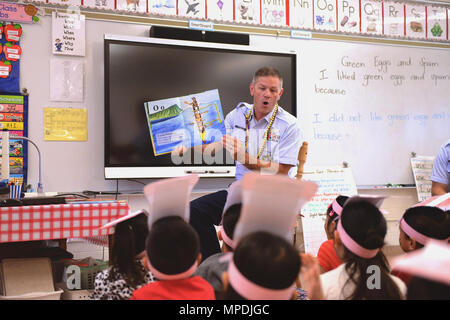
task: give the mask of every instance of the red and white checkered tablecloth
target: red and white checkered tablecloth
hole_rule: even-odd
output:
[[[0,208],[0,243],[9,242],[41,240],[92,237],[108,235],[113,233],[113,228],[99,230],[101,226],[109,222],[129,213],[129,205],[125,202],[109,202],[105,203],[64,204],[12,207],[4,207]]]

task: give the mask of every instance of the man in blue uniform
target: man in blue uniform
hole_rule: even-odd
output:
[[[253,104],[241,103],[231,112],[225,118],[226,134],[222,139],[223,146],[233,157],[236,162],[236,179],[241,179],[246,172],[255,171],[265,174],[288,174],[291,168],[295,167],[297,163],[297,157],[301,143],[300,131],[297,119],[277,104],[283,93],[282,78],[278,70],[270,67],[263,67],[256,72],[250,85],[250,93],[253,98]],[[195,228],[199,235],[203,260],[213,254],[220,252],[220,247],[214,226],[220,224],[223,210],[227,196],[227,190],[222,190],[191,201],[190,208],[190,224]]]
[[[443,144],[435,159],[433,166],[432,173],[430,179],[432,182],[432,196],[442,195],[449,192],[450,186],[450,139],[445,143]]]

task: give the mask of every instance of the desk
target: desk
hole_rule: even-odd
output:
[[[4,207],[0,208],[0,243],[41,240],[94,237],[109,235],[113,233],[113,228],[103,229],[98,229],[103,225],[122,216],[126,215],[129,211],[129,206],[127,202],[115,201],[114,202],[98,203],[43,205],[34,206]]]

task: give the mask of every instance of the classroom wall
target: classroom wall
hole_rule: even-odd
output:
[[[107,191],[114,191],[116,187],[116,180],[105,180],[103,171],[104,155],[104,103],[103,66],[103,34],[115,34],[147,37],[151,26],[139,24],[86,20],[86,57],[52,56],[51,29],[51,16],[45,16],[36,24],[23,24],[23,36],[21,42],[23,49],[21,64],[21,87],[27,89],[29,94],[29,135],[40,147],[43,159],[43,182],[45,191],[70,192],[79,192],[84,190]],[[84,100],[82,103],[56,102],[49,99],[49,68],[51,59],[66,59],[83,61],[85,69],[84,82]],[[84,142],[44,141],[44,107],[63,107],[86,108],[88,116],[87,124],[88,140]],[[289,50],[299,50],[301,60],[312,44],[309,40],[293,39],[281,37],[250,35],[250,46],[257,48],[277,48]],[[309,61],[300,61],[298,68],[299,79],[298,108],[297,114],[301,115],[305,108],[315,108],[314,101],[309,101],[305,106],[303,87],[309,79],[302,76]],[[210,192],[226,187],[233,179],[206,178],[201,180],[195,188],[195,192]],[[33,147],[29,147],[29,182],[36,188],[38,177],[37,154]],[[119,181],[119,192],[129,194],[142,191],[143,184],[132,181]],[[300,119],[305,134],[310,127],[307,119]],[[322,152],[314,152],[309,159],[316,159]],[[336,159],[335,165],[341,165],[341,159]],[[144,184],[153,180],[139,180]],[[403,167],[410,171],[408,162]],[[415,48],[404,47],[405,52]]]
[[[29,94],[29,135],[38,145],[42,153],[44,191],[51,192],[79,192],[84,190],[107,191],[116,191],[116,180],[104,180],[104,127],[103,40],[104,34],[115,34],[147,37],[151,26],[146,25],[88,20],[86,22],[86,57],[56,56],[52,55],[51,30],[51,16],[41,17],[38,24],[24,24],[21,42],[23,49],[21,64],[21,88],[26,88]],[[83,142],[44,141],[44,107],[64,107],[87,108],[87,120],[88,140]],[[49,85],[50,77],[49,73],[50,59],[66,59],[83,61],[85,69],[84,82],[84,103],[50,101]],[[36,189],[38,177],[38,159],[36,149],[29,147],[29,161],[28,182]],[[228,185],[234,179],[225,179],[210,178],[201,180],[195,190],[216,190]],[[120,192],[142,192],[142,185],[138,183],[120,180],[119,185]],[[152,180],[140,180],[148,183]]]
[[[23,25],[23,37],[21,42],[23,49],[21,65],[21,87],[27,89],[30,95],[29,106],[29,136],[39,145],[43,158],[43,179],[45,191],[78,192],[85,190],[112,191],[116,190],[116,180],[106,181],[103,176],[104,112],[103,57],[103,37],[104,33],[147,37],[150,26],[126,23],[86,20],[86,57],[64,57],[51,55],[51,16],[41,17],[39,24]],[[84,142],[58,142],[44,141],[44,107],[63,107],[86,108],[88,115],[88,140]],[[84,103],[53,102],[49,98],[49,73],[50,59],[71,59],[83,61],[85,66],[84,87]],[[388,224],[388,234],[386,238],[388,254],[398,253],[398,220],[406,209],[417,202],[416,188],[363,189],[359,188],[357,193],[364,194],[385,195],[390,196],[381,207],[390,213],[386,217]],[[119,192],[124,193],[117,198],[129,201],[131,210],[148,209],[147,201],[141,193],[144,184],[152,180],[140,180],[141,183],[126,181],[119,181]],[[304,40],[251,35],[250,40],[252,46],[260,48],[293,48],[300,49],[309,45],[308,40]],[[219,179],[209,178],[200,180],[194,191],[193,198],[224,188],[234,179]],[[33,147],[29,147],[29,182],[36,188],[38,176],[37,154]],[[301,249],[301,225],[299,226],[297,246]],[[300,91],[297,104],[301,106]],[[336,161],[335,165],[340,165],[341,161]],[[88,253],[81,250],[83,255]],[[99,254],[104,255],[103,249]]]

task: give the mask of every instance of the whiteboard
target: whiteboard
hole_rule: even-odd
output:
[[[308,159],[306,165],[333,167],[345,161],[351,166],[357,185],[385,183],[413,183],[412,172],[408,154],[413,151],[420,155],[435,155],[439,147],[450,135],[450,106],[449,102],[450,80],[439,80],[436,84],[428,78],[436,69],[441,73],[450,72],[450,50],[440,50],[381,45],[356,44],[331,41],[292,39],[281,37],[250,35],[250,45],[256,49],[276,47],[299,51],[298,71],[297,113],[303,133],[303,139],[309,142]],[[44,191],[77,192],[84,190],[111,191],[116,190],[116,180],[104,180],[104,119],[103,44],[104,34],[113,34],[148,37],[150,25],[90,20],[86,20],[86,57],[64,57],[52,55],[51,30],[51,17],[45,16],[36,24],[23,24],[21,70],[21,86],[29,91],[29,136],[40,147],[42,159]],[[409,81],[401,86],[394,87],[388,76],[365,87],[360,84],[361,80],[349,81],[338,81],[335,75],[337,69],[341,69],[340,60],[343,55],[348,55],[365,62],[367,72],[377,72],[370,64],[375,55],[389,58],[393,62],[410,57],[415,61],[423,56],[439,63],[439,67],[426,68],[425,80],[414,84]],[[87,142],[44,141],[44,107],[70,107],[87,109]],[[50,100],[49,77],[50,59],[72,59],[84,62],[84,96],[82,102],[56,102]],[[380,123],[368,121],[365,116],[373,112],[386,117],[390,111],[400,114],[406,113],[415,114],[421,112],[431,115],[444,112],[446,119],[395,121],[390,125],[384,120]],[[199,191],[211,191],[226,187],[233,179],[209,178],[200,180],[195,189]],[[33,147],[29,147],[28,182],[35,188],[38,180],[38,156]],[[334,111],[347,117],[359,111],[362,119],[358,122],[330,122],[328,118]],[[318,94],[314,93],[315,85],[326,88],[339,88],[347,91],[345,96]],[[142,185],[133,182],[119,181],[120,192],[142,191]],[[342,138],[338,141],[315,139],[314,131],[341,134]],[[322,69],[327,69],[329,79],[320,81]],[[420,74],[420,66],[404,68]],[[323,122],[319,125],[314,123],[316,112]],[[364,70],[355,68],[356,77],[360,77]]]
[[[305,167],[338,165],[346,162],[351,167],[357,186],[387,184],[415,184],[410,163],[411,153],[434,156],[440,147],[450,136],[450,50],[370,44],[321,41],[309,41],[308,43],[300,48],[299,91],[300,100],[298,110],[305,140],[309,142],[308,157]]]

